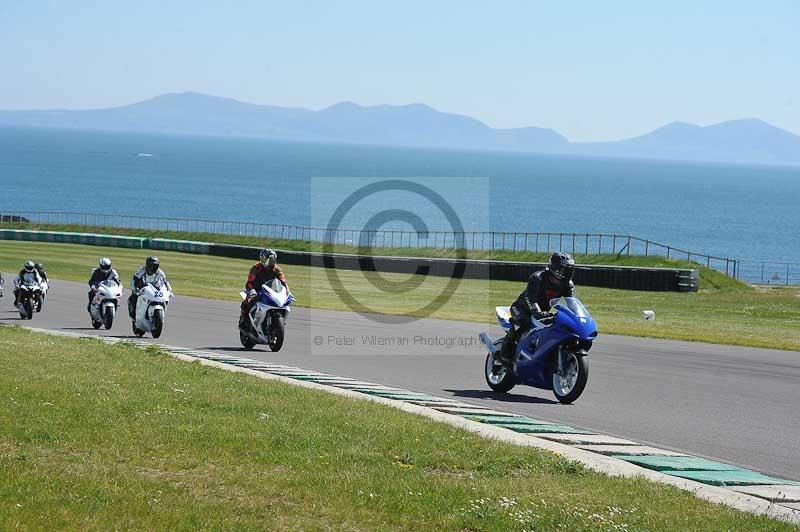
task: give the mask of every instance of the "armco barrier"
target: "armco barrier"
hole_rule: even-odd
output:
[[[542,263],[478,260],[463,260],[436,258],[365,256],[279,250],[282,264],[392,273],[415,274],[450,277],[455,275],[465,278],[525,282],[532,273],[546,267]],[[10,230],[0,230],[0,239],[83,244],[180,252],[252,260],[257,260],[260,248],[247,246],[164,239],[155,239],[74,233]],[[688,292],[696,292],[699,287],[699,275],[696,269],[649,268],[600,265],[581,265],[576,268],[575,281],[577,285],[633,290]]]
[[[205,242],[175,240],[155,238],[145,240],[145,247],[155,250],[166,251],[171,251],[187,253],[208,255],[213,244]]]
[[[41,231],[14,230],[8,229],[0,229],[0,240],[9,240],[43,242],[77,244],[124,248],[141,249],[145,247],[145,238],[135,237],[67,232]]]

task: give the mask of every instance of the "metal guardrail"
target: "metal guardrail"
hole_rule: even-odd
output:
[[[510,232],[475,231],[470,232],[381,230],[370,231],[342,228],[332,230],[327,228],[239,221],[229,221],[193,218],[53,211],[13,211],[0,215],[0,221],[32,226],[43,224],[91,226],[101,228],[116,228],[234,235],[273,239],[299,240],[359,246],[364,241],[374,247],[447,249],[464,248],[471,250],[551,253],[555,251],[565,251],[577,255],[620,255],[658,256],[691,262],[715,269],[731,277],[758,284],[800,284],[800,263],[744,261],[683,249],[635,236],[610,233]]]

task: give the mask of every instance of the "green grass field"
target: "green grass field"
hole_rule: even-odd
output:
[[[725,344],[800,350],[800,288],[755,289],[732,281],[721,288],[703,289],[697,293],[645,292],[579,287],[577,293],[598,321],[601,333],[680,339]],[[366,281],[371,280],[379,284],[380,276],[396,282],[409,278],[402,274],[366,274],[356,271],[339,271],[338,275],[348,292],[381,313],[412,315],[443,292],[450,300],[431,317],[493,323],[493,306],[510,304],[523,287],[521,283],[499,281],[463,280],[453,292],[446,292],[448,278],[427,277],[418,288],[399,293],[387,294]],[[85,283],[100,256],[111,256],[126,284],[151,250],[112,249],[80,245],[0,241],[0,270],[8,272],[18,271],[23,261],[29,258],[44,262],[51,277]],[[177,294],[236,301],[251,263],[243,260],[166,252],[160,254],[163,267],[170,277]],[[324,269],[287,265],[286,272],[298,305],[329,309],[347,309],[340,296],[333,288]],[[657,313],[654,323],[641,320],[641,310],[653,310]]]
[[[548,453],[485,440],[470,433],[387,407],[179,361],[151,349],[146,351],[127,345],[108,346],[98,341],[58,338],[0,325],[0,530],[117,529],[156,530],[222,529],[227,530],[561,530],[793,530],[791,526],[704,502],[678,489],[637,479],[616,479],[593,473]]]

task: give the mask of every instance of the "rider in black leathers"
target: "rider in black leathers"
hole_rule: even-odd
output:
[[[529,278],[526,289],[522,292],[511,306],[511,320],[512,324],[503,342],[498,363],[507,364],[512,362],[516,344],[519,339],[532,325],[532,317],[538,321],[548,322],[553,317],[549,312],[551,299],[561,297],[569,297],[574,295],[574,285],[571,279],[574,272],[575,262],[569,254],[561,252],[555,252],[551,257],[547,268],[533,273]]]
[[[24,284],[32,284],[41,285],[42,279],[32,260],[29,260],[24,263],[24,267],[20,271],[14,282],[15,286],[14,290],[15,302],[15,306],[20,304],[20,294],[19,285]]]
[[[87,310],[90,311],[91,303],[98,285],[102,282],[107,280],[111,280],[121,285],[119,276],[116,270],[112,266],[112,260],[104,256],[99,262],[99,266],[93,270],[92,274],[88,283],[90,289],[88,293],[88,300]]]
[[[35,268],[44,282],[49,283],[47,274],[42,263],[35,263]]]

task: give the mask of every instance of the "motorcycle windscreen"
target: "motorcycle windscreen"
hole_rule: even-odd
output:
[[[566,309],[573,313],[576,317],[581,318],[581,317],[585,318],[590,316],[589,312],[581,302],[575,297],[562,297],[558,298],[555,298],[550,301],[550,306],[553,308],[561,307]]]

